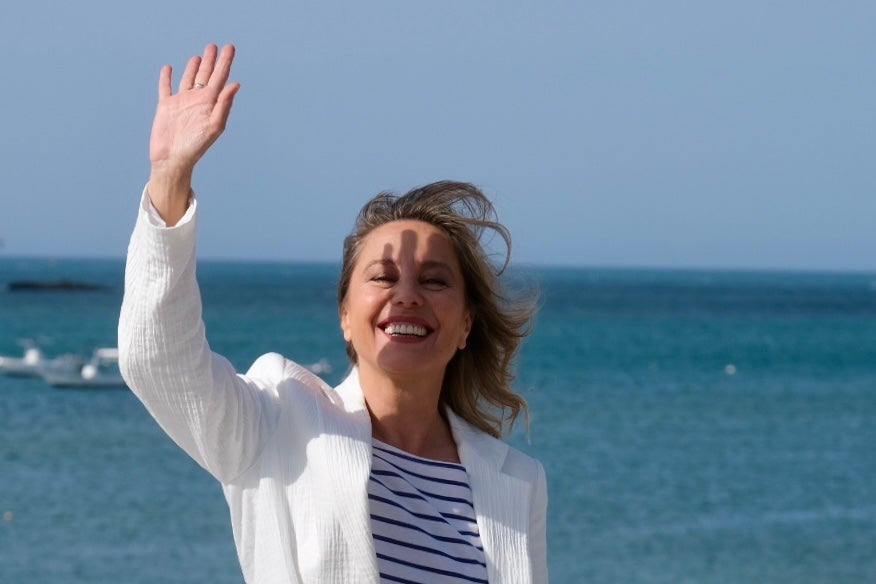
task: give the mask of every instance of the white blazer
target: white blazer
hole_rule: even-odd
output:
[[[195,276],[196,203],[178,225],[168,229],[151,212],[145,196],[128,251],[125,294],[119,326],[120,365],[127,383],[173,440],[221,482],[229,508],[236,546],[244,577],[249,584],[330,583],[379,583],[368,508],[367,487],[371,462],[371,423],[355,368],[343,383],[334,389],[304,368],[274,353],[261,356],[244,376],[236,374],[229,361],[211,352],[204,333],[199,292]],[[547,583],[546,544],[547,489],[543,467],[535,460],[471,426],[451,412],[447,412],[461,462],[467,468],[490,583]]]

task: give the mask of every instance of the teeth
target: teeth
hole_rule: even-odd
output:
[[[426,328],[421,326],[412,324],[392,323],[385,328],[385,333],[392,335],[408,335],[424,337],[427,333]]]

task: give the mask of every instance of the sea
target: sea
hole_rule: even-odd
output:
[[[530,420],[518,422],[508,441],[544,462],[549,482],[549,569],[553,583],[876,583],[876,273],[822,273],[515,267],[510,276],[514,287],[538,293],[539,313],[519,358],[516,388],[529,402]],[[0,377],[0,583],[84,583],[242,583],[226,506],[219,485],[169,440],[128,389],[55,389],[40,379]],[[202,261],[198,268],[210,345],[243,371],[262,353],[276,350],[304,364],[325,360],[333,367],[326,380],[337,384],[348,370],[335,306],[336,265]],[[26,259],[0,257],[0,354],[20,356],[22,339],[33,339],[51,356],[114,346],[123,286],[123,260]],[[55,280],[64,278],[106,286],[94,291],[10,291],[5,284],[18,280]]]

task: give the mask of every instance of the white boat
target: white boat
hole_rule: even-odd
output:
[[[89,361],[79,367],[70,367],[63,364],[45,366],[40,372],[44,380],[54,387],[67,388],[76,388],[125,387],[126,385],[119,371],[118,362],[119,353],[117,348],[99,348],[94,350],[93,354]]]
[[[35,345],[31,343],[26,343],[24,353],[22,357],[0,356],[0,370],[7,375],[14,376],[39,376],[41,369],[48,361],[42,351]]]
[[[332,369],[330,362],[326,358],[322,358],[318,361],[304,366],[312,372],[317,375],[322,375],[331,373]]]

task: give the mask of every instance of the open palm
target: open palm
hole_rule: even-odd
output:
[[[180,81],[177,93],[173,93],[171,83],[172,68],[168,65],[162,68],[159,81],[159,98],[150,141],[150,157],[153,167],[159,166],[171,168],[190,173],[195,164],[224,131],[235,95],[240,86],[236,83],[227,83],[235,51],[233,45],[226,45],[217,57],[218,49],[213,43],[205,48],[203,57],[191,57]]]

